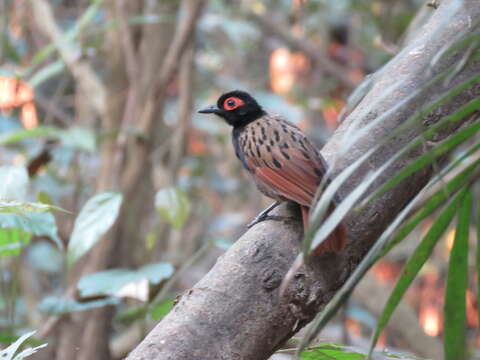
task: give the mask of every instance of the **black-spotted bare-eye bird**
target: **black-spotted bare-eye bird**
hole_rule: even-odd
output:
[[[286,201],[296,202],[300,207],[305,230],[308,224],[309,210],[317,188],[325,175],[327,168],[326,163],[316,148],[299,128],[278,116],[268,114],[251,95],[243,91],[236,90],[224,94],[218,99],[217,104],[200,109],[198,113],[209,114],[214,114],[222,118],[233,127],[232,139],[236,154],[245,168],[252,176],[259,190],[268,197],[273,198],[276,202],[263,211],[250,225],[270,218],[268,213],[281,202]],[[313,253],[317,255],[329,252],[338,252],[344,248],[346,241],[346,232],[344,224],[340,224],[329,236]],[[328,211],[333,211],[333,204]]]

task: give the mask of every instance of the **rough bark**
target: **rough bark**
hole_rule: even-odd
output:
[[[358,214],[348,217],[349,241],[346,249],[341,253],[311,260],[297,273],[283,297],[279,297],[278,290],[280,283],[298,252],[302,233],[300,223],[263,222],[245,233],[217,262],[210,272],[191,289],[184,294],[174,308],[129,356],[128,360],[175,359],[266,359],[291,336],[312,319],[319,310],[327,303],[357,265],[379,235],[412,197],[420,191],[430,178],[433,170],[427,167],[407,179]],[[466,49],[432,64],[431,59],[461,34],[471,32],[480,17],[480,4],[477,0],[455,1],[444,1],[432,17],[416,36],[374,79],[374,85],[356,108],[347,118],[322,151],[335,173],[352,163],[426,104],[437,98],[446,88],[440,83],[408,101],[409,95],[457,61]],[[344,196],[359,184],[367,173],[378,168],[421,132],[424,126],[429,126],[480,94],[479,85],[468,89],[423,118],[421,123],[393,138],[370,157],[347,182],[341,191]],[[421,153],[422,149],[416,149],[401,158],[385,171],[372,187],[376,188]],[[363,136],[347,151],[342,151],[347,140],[401,101],[401,106]],[[473,61],[447,85],[451,88],[480,71],[480,62]],[[448,127],[436,140],[447,137],[455,131],[456,127]],[[284,205],[278,212],[288,211]]]

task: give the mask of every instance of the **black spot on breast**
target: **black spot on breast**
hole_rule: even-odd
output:
[[[273,164],[278,168],[282,168],[282,166],[280,162],[274,157],[272,157]]]
[[[278,130],[275,129],[274,131],[275,141],[279,142],[280,140],[280,136]]]
[[[290,159],[290,156],[288,155],[289,154],[283,151],[281,151],[282,156],[288,160]]]
[[[282,128],[285,133],[289,133],[288,132],[286,125],[282,125]]]
[[[311,159],[310,155],[306,152],[304,151],[302,151],[303,156],[307,159]]]
[[[273,139],[270,140],[270,145],[273,146],[274,146],[275,143]]]
[[[267,137],[266,134],[263,134],[262,137],[264,141],[267,141]]]
[[[260,146],[258,145],[256,145],[257,156],[260,158],[261,156]]]
[[[258,139],[260,145],[263,145],[264,143],[265,142],[261,139]]]
[[[268,145],[266,145],[266,148],[268,152],[271,152],[271,147]]]
[[[289,146],[286,142],[284,145],[283,143],[283,148],[288,149],[289,147]]]
[[[324,176],[323,175],[323,171],[322,170],[318,168],[314,168],[314,170],[315,174],[319,176],[320,177]]]
[[[297,137],[296,139],[295,133],[294,135],[292,132],[291,137],[294,142],[297,142]]]

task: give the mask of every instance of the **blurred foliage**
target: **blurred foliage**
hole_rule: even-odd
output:
[[[304,351],[300,355],[300,359],[305,360],[366,360],[368,355],[364,353],[360,350],[354,347],[347,347],[343,345],[332,343],[326,343],[313,346]],[[373,359],[394,360],[392,359],[417,360],[422,360],[422,359],[414,356],[388,351],[377,351]]]
[[[46,344],[39,345],[33,348],[27,348],[18,353],[18,350],[23,343],[30,337],[34,335],[35,331],[31,331],[33,332],[27,333],[20,337],[13,343],[5,349],[0,351],[0,358],[7,360],[21,360],[30,356],[37,352],[40,348],[41,349],[48,345]]]

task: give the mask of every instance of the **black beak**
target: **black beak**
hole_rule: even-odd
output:
[[[210,105],[212,106],[209,106],[202,108],[198,110],[198,113],[206,114],[213,113],[218,113],[220,109],[215,105]]]

